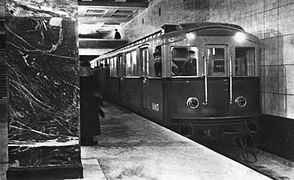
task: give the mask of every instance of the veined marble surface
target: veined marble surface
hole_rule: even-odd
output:
[[[65,142],[67,137],[78,136],[79,100],[78,58],[77,35],[77,26],[76,21],[68,18],[32,17],[15,17],[11,16],[6,19],[6,28],[7,34],[6,43],[7,49],[9,77],[10,108],[9,137],[10,140],[27,141],[42,141],[50,139],[55,139],[59,137]]]
[[[20,17],[59,17],[75,19],[77,15],[77,11],[78,1],[76,0],[24,0],[26,1],[20,0],[7,0],[6,3],[6,14],[9,14],[13,16]]]

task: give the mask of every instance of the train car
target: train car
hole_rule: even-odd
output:
[[[164,25],[162,30],[145,37],[120,48],[107,53],[96,59],[91,63],[103,67],[105,74],[104,81],[104,97],[126,107],[139,114],[147,117],[160,124],[177,131],[184,133],[188,136],[196,136],[214,139],[232,133],[252,133],[258,130],[257,122],[260,114],[260,92],[259,80],[260,42],[256,36],[245,32],[243,28],[237,25],[220,23],[210,23],[190,23],[175,25]]]

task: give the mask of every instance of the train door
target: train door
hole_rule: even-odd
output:
[[[141,64],[141,77],[142,81],[141,92],[141,106],[143,109],[147,109],[148,91],[148,85],[149,67],[149,58],[148,47],[145,47],[140,49],[140,58],[142,63]]]
[[[216,110],[215,115],[226,115],[229,110],[229,99],[230,99],[228,91],[229,91],[229,69],[228,50],[228,46],[224,45],[205,45],[204,67],[204,100],[203,104],[206,105],[209,109],[211,108]]]
[[[256,61],[258,56],[257,54],[256,47],[250,46],[245,47],[235,47],[235,49],[232,49],[232,53],[234,56],[233,60],[234,79],[231,79],[232,86],[230,88],[232,95],[231,102],[231,115],[238,115],[259,114],[259,80],[257,72],[257,67]]]

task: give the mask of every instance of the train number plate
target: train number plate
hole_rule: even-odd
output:
[[[159,111],[159,104],[155,103],[152,103],[152,110],[157,111]]]

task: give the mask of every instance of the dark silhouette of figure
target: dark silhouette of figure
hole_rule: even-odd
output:
[[[121,39],[121,36],[117,29],[115,29],[115,34],[114,39]]]
[[[161,77],[162,75],[162,63],[161,56],[160,52],[155,52],[154,54],[153,52],[154,60],[155,60],[154,63],[155,76],[157,77]]]
[[[183,73],[183,75],[190,76],[196,75],[196,60],[194,56],[195,56],[195,52],[191,50],[188,52],[189,56],[188,59],[185,61],[182,67]]]
[[[92,137],[96,135],[100,135],[101,131],[100,128],[100,124],[99,115],[102,117],[106,116],[105,115],[101,108],[101,107],[103,104],[103,100],[101,95],[97,92],[93,91],[90,95],[90,99],[88,101],[88,111],[87,118],[86,120],[88,124],[88,129],[87,127],[88,132],[87,133]]]
[[[96,76],[94,76],[88,64],[81,64],[81,69],[80,67],[81,72],[80,77],[80,145],[85,146],[94,145],[95,143],[93,139],[93,136],[101,134],[100,133],[100,128],[99,115],[104,118],[104,114],[101,108],[102,102],[102,98],[100,94],[98,93],[100,89],[98,85],[98,82]]]

